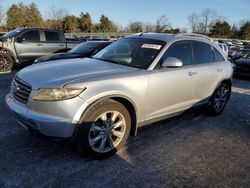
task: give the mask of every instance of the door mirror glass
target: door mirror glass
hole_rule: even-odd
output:
[[[162,64],[162,67],[167,67],[171,68],[172,67],[173,68],[182,67],[183,65],[182,61],[180,59],[172,57],[168,57]]]

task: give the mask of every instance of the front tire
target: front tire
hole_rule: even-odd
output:
[[[0,52],[0,73],[6,72],[10,72],[13,66],[14,62],[13,58],[6,52]]]
[[[106,99],[108,100],[101,101],[91,106],[82,117],[78,134],[77,145],[80,152],[86,153],[90,156],[94,158],[105,158],[110,156],[116,153],[126,142],[128,138],[131,127],[131,121],[129,113],[125,107],[120,103],[114,100]]]
[[[230,98],[231,90],[230,86],[226,83],[222,83],[214,92],[209,101],[207,108],[208,114],[214,116],[218,115],[222,113],[227,103],[229,98]]]

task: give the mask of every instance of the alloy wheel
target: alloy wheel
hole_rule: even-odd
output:
[[[223,85],[223,86],[219,88],[219,89],[216,93],[215,98],[214,96],[213,107],[215,111],[215,112],[219,112],[223,109],[226,104],[227,98],[228,98],[229,90],[227,86],[225,85]]]
[[[100,153],[105,153],[110,151],[119,145],[123,138],[126,130],[126,124],[124,116],[119,112],[117,111],[109,111],[100,115],[92,124],[90,128],[88,141],[89,139],[89,144],[94,151]]]
[[[9,71],[11,68],[11,63],[9,62],[7,57],[2,56],[1,58],[0,56],[0,71],[3,72]]]

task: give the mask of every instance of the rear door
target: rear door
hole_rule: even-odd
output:
[[[41,41],[40,32],[39,30],[28,30],[18,36],[18,40],[16,40],[15,45],[17,55],[20,61],[31,61],[43,55],[42,45]]]
[[[153,70],[150,79],[147,99],[146,106],[146,120],[148,120],[160,117],[184,110],[192,106],[196,102],[194,95],[195,92],[197,79],[196,74],[196,68],[193,62],[193,53],[192,48],[191,41],[181,41],[173,44],[168,48],[161,61],[162,62],[169,57],[177,58],[183,62],[183,66],[178,68],[160,68]]]
[[[198,101],[199,100],[208,99],[208,98],[213,92],[215,87],[216,87],[224,73],[223,64],[225,61],[224,57],[220,54],[216,48],[209,44],[204,42],[197,41],[193,41],[194,57],[194,61],[196,65],[197,69],[197,85],[195,95]]]
[[[64,38],[61,33],[62,32],[54,31],[48,31],[44,30],[46,31],[42,31],[43,49],[43,51],[44,55],[48,55],[58,51],[66,48],[66,43]]]

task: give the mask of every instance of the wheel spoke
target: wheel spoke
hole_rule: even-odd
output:
[[[224,90],[224,94],[223,92],[222,97],[223,98],[227,96],[229,90]]]
[[[125,121],[121,120],[116,123],[112,125],[112,129],[116,129],[120,127],[125,123],[123,122]]]
[[[94,123],[91,127],[90,131],[97,132],[103,132],[103,128],[99,126],[98,126],[95,124]]]
[[[123,136],[123,132],[115,130],[112,130],[112,135],[113,135],[120,138]]]
[[[108,141],[111,149],[112,148],[114,147],[114,141],[112,137],[113,136],[108,136]]]
[[[114,121],[116,120],[118,116],[118,112],[114,112],[116,111],[112,112],[111,119],[112,122],[116,122]]]
[[[226,98],[222,98],[221,101],[221,102],[225,102],[226,100]]]
[[[107,119],[107,114],[105,113],[103,113],[100,118],[101,118],[102,121],[105,126],[107,127],[108,124]]]
[[[217,111],[219,107],[219,105],[220,105],[218,101],[216,101],[214,107]]]
[[[102,140],[103,135],[101,135],[99,134],[98,136],[94,137],[94,138],[89,140],[90,145],[92,145],[92,146],[96,144],[101,138]]]
[[[107,138],[108,137],[104,136],[103,135],[101,143],[98,149],[99,149],[99,151],[103,152],[105,148]]]
[[[101,116],[101,120],[103,121],[107,121],[107,117],[106,113],[103,113]]]

